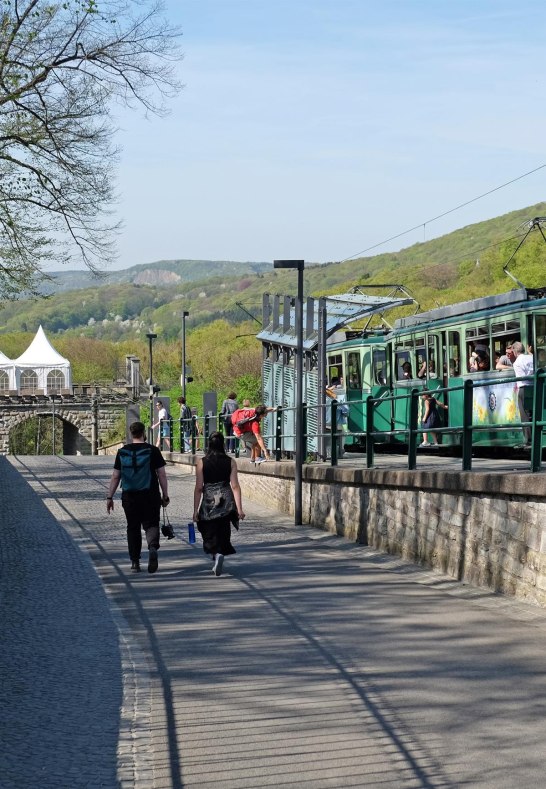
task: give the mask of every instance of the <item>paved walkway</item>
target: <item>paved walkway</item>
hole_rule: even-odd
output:
[[[375,789],[426,787],[532,788],[544,786],[546,727],[546,612],[467,587],[394,558],[308,528],[295,528],[289,520],[246,503],[248,518],[234,539],[239,553],[226,561],[224,576],[215,579],[200,546],[188,546],[184,527],[192,508],[193,478],[179,469],[170,470],[172,504],[169,509],[178,538],[162,545],[158,574],[129,574],[122,511],[117,498],[114,516],[106,516],[104,497],[113,458],[1,458],[0,463],[0,597],[2,604],[2,637],[0,641],[0,788],[5,789],[79,789],[85,787],[156,789],[244,789],[248,787],[371,787]]]

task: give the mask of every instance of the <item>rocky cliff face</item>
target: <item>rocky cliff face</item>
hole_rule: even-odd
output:
[[[146,269],[139,272],[132,280],[134,284],[139,285],[162,286],[177,284],[181,281],[182,277],[174,272],[162,269]]]

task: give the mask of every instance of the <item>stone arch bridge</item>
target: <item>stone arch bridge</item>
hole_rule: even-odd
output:
[[[0,395],[0,454],[9,454],[10,438],[11,432],[24,421],[36,416],[51,417],[56,428],[56,448],[66,455],[87,454],[97,454],[99,447],[106,438],[119,424],[120,416],[132,421],[139,418],[138,394],[129,386],[125,392],[111,389],[92,386],[75,386],[70,393],[60,393],[48,395],[24,395],[18,394]]]

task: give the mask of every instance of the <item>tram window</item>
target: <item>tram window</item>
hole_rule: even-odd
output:
[[[437,360],[438,356],[437,351],[437,338],[434,336],[429,336],[428,341],[429,341],[428,350],[428,359],[427,378],[434,379],[438,377],[438,367]]]
[[[426,377],[427,372],[426,353],[424,346],[422,349],[416,350],[416,355],[417,375],[420,379]]]
[[[466,330],[466,335],[467,341],[466,345],[467,349],[467,372],[482,372],[490,369],[490,355],[489,328],[485,324],[474,328]],[[470,340],[471,336],[475,338]]]
[[[341,382],[343,377],[342,356],[341,354],[334,355],[328,356],[328,373],[327,377],[329,382],[336,378]]]
[[[536,367],[546,367],[546,315],[536,315],[535,320],[535,339]]]
[[[360,354],[357,352],[351,352],[347,354],[347,387],[350,389],[362,389],[361,373],[360,368]]]
[[[507,333],[508,332],[517,332],[519,335],[520,329],[520,322],[516,320],[511,320],[513,321],[507,321],[506,326]]]
[[[406,351],[397,351],[395,355],[396,360],[395,364],[396,368],[396,376],[397,380],[407,380],[413,378],[411,361],[410,356],[410,352],[405,350]]]
[[[460,375],[461,368],[460,357],[461,356],[460,349],[460,335],[458,331],[450,331],[448,337],[448,369],[450,377],[456,377]]]
[[[386,353],[385,349],[373,349],[373,368],[374,382],[378,385],[387,385]]]

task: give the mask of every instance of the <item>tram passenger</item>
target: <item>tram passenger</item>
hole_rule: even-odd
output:
[[[486,371],[490,369],[490,360],[488,354],[483,349],[477,349],[471,352],[468,368],[471,373]]]
[[[450,358],[449,363],[449,373],[450,377],[455,377],[459,375],[459,368],[458,359],[454,358]]]
[[[411,379],[412,377],[412,370],[411,363],[407,361],[401,365],[402,374],[401,378],[404,379]]]
[[[537,367],[540,368],[546,367],[546,348],[542,348],[538,350],[537,355]]]
[[[435,377],[435,364],[433,360],[430,360],[428,364],[428,368],[427,368],[426,360],[422,363],[417,375],[420,378]]]
[[[516,384],[518,392],[518,405],[520,413],[521,422],[530,421],[532,417],[533,380],[518,380]],[[513,364],[514,375],[518,378],[525,376],[532,375],[534,371],[534,360],[532,355],[524,352],[524,347],[522,343],[518,341],[513,343],[511,347],[515,357]],[[524,443],[523,447],[526,448],[530,445],[532,431],[530,426],[525,426],[522,428],[524,436]]]
[[[500,371],[507,370],[512,370],[513,366],[513,362],[511,356],[511,346],[504,355],[499,353],[500,352],[495,352],[495,369]]]
[[[424,401],[424,409],[423,418],[421,423],[421,427],[429,431],[432,440],[431,444],[428,440],[428,432],[423,432],[423,442],[419,445],[422,447],[427,447],[431,446],[435,447],[439,447],[438,435],[433,429],[441,427],[442,421],[437,407],[447,410],[448,406],[435,398],[431,393],[426,392],[421,395]]]
[[[484,350],[476,350],[477,364],[477,371],[479,372],[486,371],[490,369],[490,360],[488,355]]]
[[[346,432],[350,410],[350,406],[346,403],[344,393],[339,391],[339,387],[335,385],[326,389],[327,400],[326,402],[325,425],[326,431],[332,433],[332,408],[331,404],[333,400],[337,400],[336,422],[335,431],[337,434],[336,438],[337,454],[338,458],[342,457],[344,453],[344,433]],[[329,435],[326,440],[326,449],[327,455],[329,455],[331,442],[331,438]],[[333,381],[339,379],[331,379]]]

